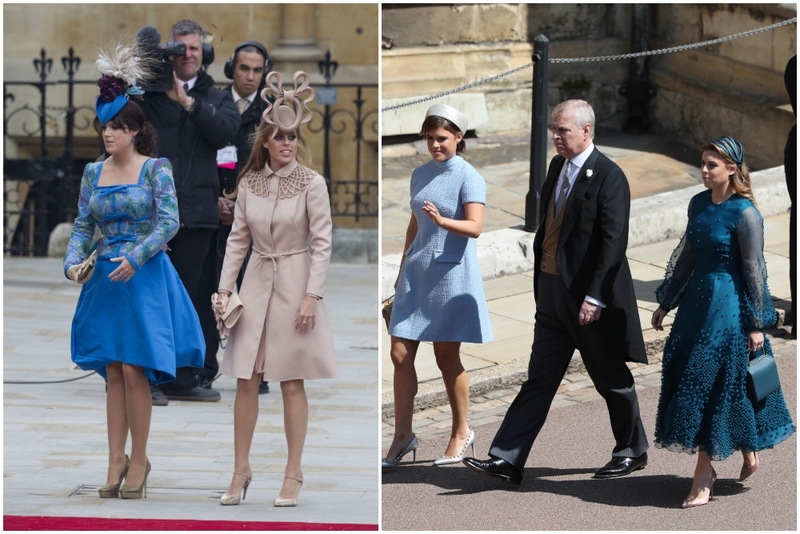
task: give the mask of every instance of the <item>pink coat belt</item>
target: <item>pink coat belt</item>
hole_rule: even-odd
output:
[[[274,269],[274,272],[277,272],[277,263],[275,259],[285,257],[308,252],[307,248],[286,252],[275,252],[271,253],[260,251],[253,247],[253,252],[256,253],[261,260],[272,260]]]

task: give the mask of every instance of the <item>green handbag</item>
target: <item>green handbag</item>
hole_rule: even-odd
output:
[[[778,390],[780,385],[777,367],[772,355],[766,353],[762,346],[762,352],[760,356],[753,352],[749,361],[748,371],[746,379],[747,395],[754,404],[763,400],[770,394]]]

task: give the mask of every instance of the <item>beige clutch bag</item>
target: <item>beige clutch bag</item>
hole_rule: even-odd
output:
[[[234,292],[229,295],[227,308],[224,314],[219,314],[219,297],[217,293],[213,293],[211,297],[212,307],[217,323],[217,327],[221,334],[225,336],[229,335],[230,330],[236,323],[240,317],[243,311],[243,305],[238,294]]]
[[[390,296],[390,297],[383,301],[382,306],[382,315],[386,325],[388,331],[393,307],[394,295]]]
[[[91,277],[93,273],[97,258],[97,250],[94,250],[88,258],[81,263],[70,267],[67,271],[68,278],[80,284],[86,283]]]

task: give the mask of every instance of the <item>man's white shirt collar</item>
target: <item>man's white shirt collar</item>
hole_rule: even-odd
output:
[[[187,92],[192,90],[198,78],[196,75],[195,77],[187,81],[181,81],[182,84],[187,84],[188,88]]]
[[[258,90],[255,91],[248,96],[244,97],[238,94],[233,85],[231,85],[231,90],[234,102],[237,103],[242,98],[246,98],[252,105],[258,93]]]
[[[582,152],[574,158],[570,160],[574,166],[578,169],[582,169],[583,166],[588,158],[591,154],[595,147],[594,146],[593,142],[590,142],[589,146]]]

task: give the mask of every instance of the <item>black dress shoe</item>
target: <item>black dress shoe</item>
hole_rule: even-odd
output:
[[[628,475],[634,471],[642,469],[647,465],[647,454],[643,453],[640,457],[613,457],[611,461],[596,471],[593,478],[610,478]]]
[[[268,382],[264,381],[261,381],[259,385],[258,394],[265,394],[270,392],[268,391],[270,391]]]
[[[200,388],[207,389],[211,389],[212,385],[216,378],[209,378],[205,376],[201,375],[195,375],[196,377],[197,383]]]
[[[499,458],[494,458],[484,461],[468,457],[462,461],[467,467],[484,475],[501,478],[515,485],[520,485],[522,480],[522,471],[510,463]]]
[[[221,395],[216,391],[212,389],[206,389],[196,386],[187,390],[172,391],[168,390],[163,392],[169,400],[195,401],[204,402],[216,402],[221,399]]]
[[[154,383],[149,383],[150,387],[152,402],[152,406],[164,406],[168,405],[168,399]]]

